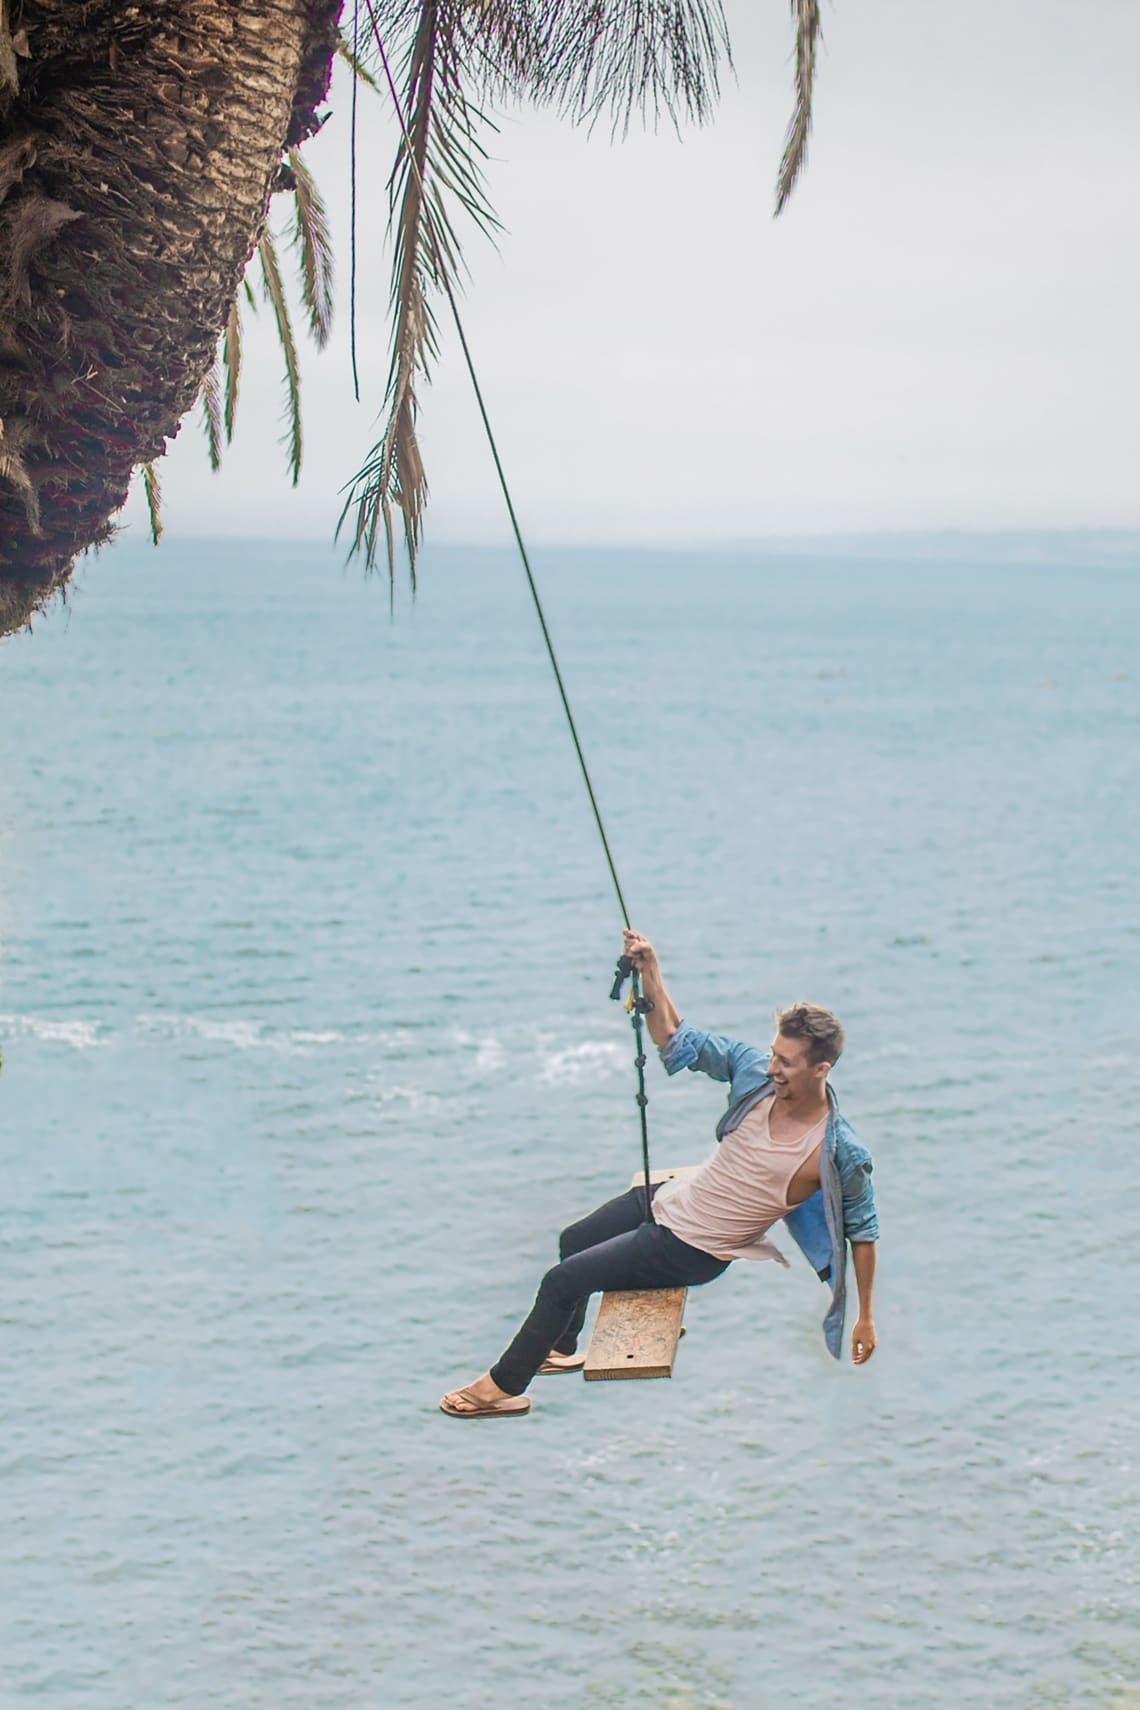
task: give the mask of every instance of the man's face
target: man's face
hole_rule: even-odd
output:
[[[829,1064],[812,1064],[809,1060],[808,1045],[804,1040],[790,1039],[778,1033],[770,1048],[768,1070],[775,1084],[776,1099],[795,1100],[814,1095],[825,1078]]]

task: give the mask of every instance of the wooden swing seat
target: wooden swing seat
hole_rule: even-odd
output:
[[[654,1290],[609,1291],[602,1296],[582,1374],[588,1380],[670,1377],[682,1328],[687,1289],[679,1287]],[[696,1165],[650,1171],[650,1182],[658,1183],[695,1173]],[[636,1188],[644,1182],[640,1172],[633,1177],[629,1186]]]

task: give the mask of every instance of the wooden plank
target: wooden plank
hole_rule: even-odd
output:
[[[671,1376],[684,1311],[687,1289],[679,1287],[655,1290],[607,1292],[602,1299],[582,1372],[588,1381]]]
[[[607,1292],[602,1298],[583,1370],[584,1377],[590,1381],[671,1376],[682,1325],[687,1292],[683,1286],[669,1289]],[[650,1182],[660,1182],[691,1174],[698,1166],[682,1166],[650,1171]],[[643,1184],[644,1172],[638,1172],[631,1180],[632,1188]]]

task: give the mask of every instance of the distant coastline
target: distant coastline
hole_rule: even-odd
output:
[[[1012,562],[1070,562],[1074,556],[1106,563],[1140,563],[1140,530],[1090,527],[1061,529],[842,531],[815,534],[775,535],[718,539],[662,538],[556,541],[536,532],[533,538],[544,550],[589,551],[704,551],[712,554],[750,552],[783,554],[831,555],[947,559],[982,556]],[[334,542],[322,535],[275,537],[259,534],[194,534],[178,532],[169,544],[223,543],[304,547]],[[509,544],[501,540],[438,538],[431,545],[438,551],[486,550]],[[124,543],[131,538],[125,530],[118,539]]]

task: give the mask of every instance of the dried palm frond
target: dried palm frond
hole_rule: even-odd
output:
[[[791,0],[792,13],[796,23],[795,105],[787,134],[778,177],[775,211],[776,216],[783,210],[805,163],[811,123],[816,50],[820,29],[820,10],[818,0]]]
[[[161,518],[161,485],[156,466],[153,461],[142,464],[142,472],[152,543],[157,547],[163,532],[163,526]]]
[[[299,362],[276,247],[267,229],[262,235],[257,249],[262,275],[264,296],[272,308],[285,363],[287,442],[292,484],[296,485],[299,478],[302,456],[302,436]]]
[[[324,347],[330,337],[333,308],[333,251],[326,210],[311,173],[303,163],[299,149],[291,148],[287,157],[293,181],[294,215],[292,246],[299,251],[302,299],[309,318],[309,329],[319,349]]]
[[[220,362],[217,358],[203,381],[201,396],[204,429],[207,439],[211,469],[216,473],[221,465],[224,430],[224,416],[222,398],[223,390]]]
[[[384,433],[349,486],[340,524],[355,509],[352,552],[362,551],[369,568],[375,565],[382,521],[390,576],[396,572],[392,507],[400,509],[413,584],[427,489],[416,432],[418,378],[427,378],[438,351],[437,327],[429,296],[433,287],[455,292],[461,263],[459,247],[448,204],[457,205],[488,236],[499,228],[483,188],[481,128],[487,121],[465,90],[461,0],[403,0],[391,9],[412,32],[405,48],[399,102],[404,133],[389,184],[390,227],[394,236],[391,299],[393,322],[390,365],[385,397],[387,419]]]
[[[225,377],[224,427],[227,444],[232,442],[236,416],[242,360],[242,332],[239,300],[235,297],[230,309],[221,349],[221,359]]]

